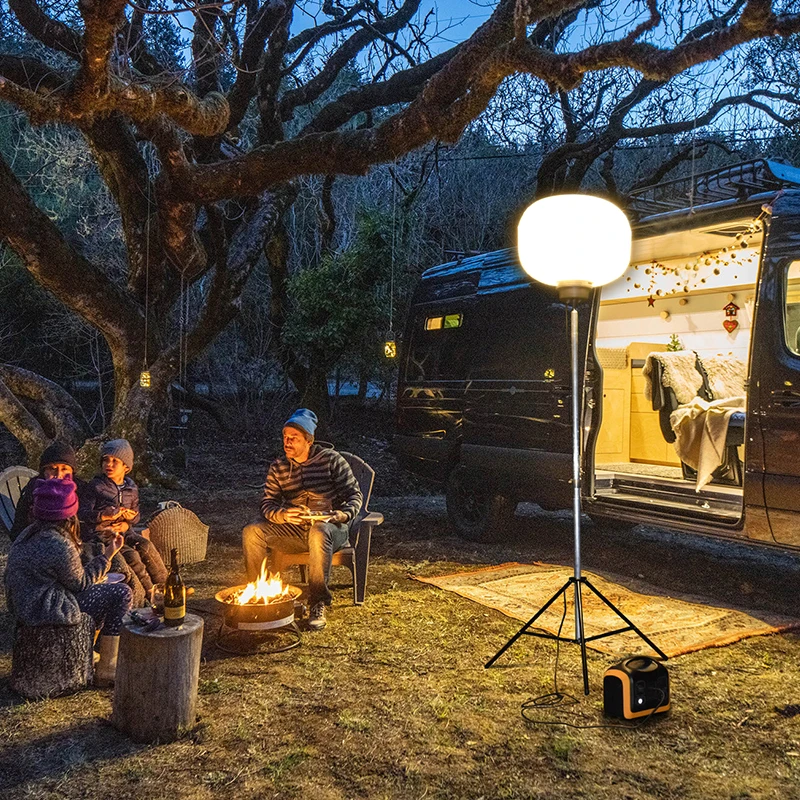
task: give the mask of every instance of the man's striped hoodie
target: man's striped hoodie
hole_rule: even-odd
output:
[[[316,509],[343,510],[348,516],[348,524],[357,516],[363,504],[362,493],[347,461],[326,442],[312,444],[307,461],[299,463],[285,456],[278,457],[270,465],[266,479],[261,504],[261,511],[267,520],[274,523],[285,523],[284,508],[303,505]]]

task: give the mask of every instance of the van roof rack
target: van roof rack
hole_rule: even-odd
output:
[[[630,192],[630,208],[640,217],[681,210],[722,201],[745,200],[757,194],[774,191],[790,186],[800,186],[800,170],[777,161],[759,158],[724,168],[666,181]]]

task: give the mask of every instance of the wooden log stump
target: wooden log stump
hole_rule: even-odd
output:
[[[203,629],[203,619],[188,613],[181,628],[162,627],[150,633],[134,626],[122,627],[113,701],[112,725],[138,742],[172,741],[184,731],[194,725]]]
[[[14,635],[10,686],[17,693],[28,699],[37,699],[73,693],[86,687],[91,680],[93,671],[92,652],[95,628],[93,618],[87,614],[82,614],[79,624],[69,625],[25,626],[18,623]]]

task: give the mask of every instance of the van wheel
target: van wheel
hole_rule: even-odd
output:
[[[447,482],[446,493],[446,503],[449,520],[459,535],[467,540],[486,542],[495,541],[507,535],[509,528],[513,523],[514,513],[517,503],[508,497],[480,490],[464,484],[462,468],[456,468],[451,472]]]

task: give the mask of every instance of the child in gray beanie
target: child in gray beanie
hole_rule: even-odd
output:
[[[114,439],[104,444],[101,450],[101,462],[102,474],[96,476],[90,481],[81,497],[80,519],[84,525],[84,539],[93,541],[96,545],[105,541],[116,533],[122,533],[126,540],[120,553],[140,583],[143,594],[149,596],[154,584],[164,582],[168,574],[162,558],[152,543],[132,527],[140,520],[138,487],[129,474],[134,464],[133,448],[126,439]],[[139,587],[133,586],[134,594],[138,597],[141,593],[135,590]]]

